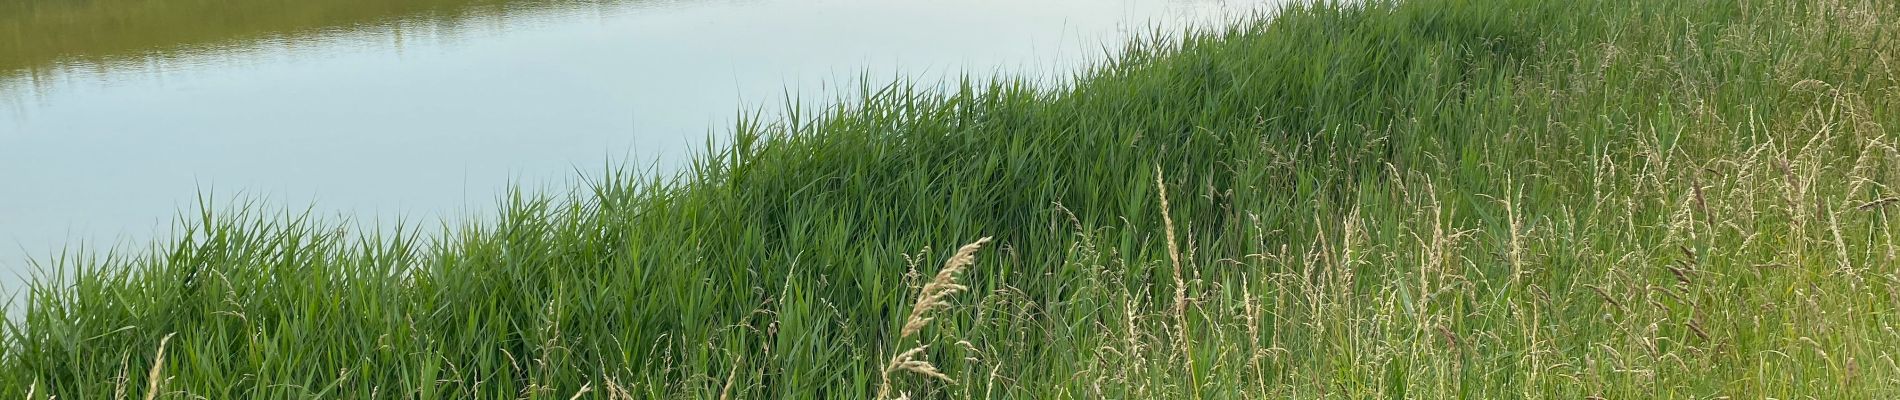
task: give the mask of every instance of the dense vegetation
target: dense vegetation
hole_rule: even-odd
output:
[[[37,283],[5,335],[0,397],[156,398],[871,398],[881,392],[915,398],[1888,398],[1900,396],[1900,259],[1891,216],[1900,210],[1900,78],[1894,67],[1900,3],[1872,0],[1502,0],[1418,0],[1297,6],[1231,29],[1149,41],[1058,89],[1039,89],[1023,81],[973,82],[945,92],[899,86],[867,91],[858,105],[744,123],[727,146],[673,178],[620,172],[599,173],[568,195],[515,195],[499,222],[371,236],[293,215],[230,207],[185,224],[184,238],[132,256],[60,260],[70,278]]]

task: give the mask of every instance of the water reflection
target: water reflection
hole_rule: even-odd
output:
[[[551,1],[469,0],[51,0],[0,4],[0,71],[15,71],[0,87],[0,235],[0,271],[20,271],[27,256],[43,258],[70,244],[143,244],[207,191],[220,200],[238,194],[267,197],[283,207],[377,219],[435,220],[444,216],[486,215],[496,194],[511,184],[561,188],[577,174],[617,161],[669,170],[730,125],[736,112],[779,104],[786,93],[814,102],[854,90],[859,77],[879,83],[901,78],[928,81],[965,74],[1055,76],[1079,70],[1153,25],[1168,31],[1270,6],[1212,0],[935,0]]]
[[[0,3],[0,36],[17,40],[0,40],[0,88],[16,96],[39,94],[74,81],[112,81],[116,74],[162,75],[168,71],[243,63],[259,57],[317,58],[341,49],[371,49],[401,53],[407,44],[419,42],[434,46],[541,25],[608,18],[633,9],[677,7],[684,2],[671,0],[304,0],[296,1],[250,0],[239,2],[191,0],[57,0]]]
[[[0,36],[17,39],[0,42],[0,71],[10,75],[55,69],[64,64],[118,64],[154,56],[201,53],[258,42],[301,43],[301,39],[337,33],[392,27],[447,32],[463,29],[463,25],[492,22],[543,9],[611,9],[620,3],[547,0],[250,0],[239,2],[212,0],[43,0],[0,2]]]

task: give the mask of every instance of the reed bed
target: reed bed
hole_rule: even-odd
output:
[[[182,226],[183,238],[131,254],[70,257],[49,262],[65,272],[36,283],[2,337],[0,396],[35,398],[1004,398],[1900,398],[1900,263],[1891,214],[1900,210],[1900,77],[1893,68],[1900,4],[1882,1],[1416,0],[1302,4],[1219,31],[1156,37],[1054,90],[1011,80],[971,81],[947,91],[914,90],[902,84],[864,90],[861,103],[742,123],[729,143],[674,177],[604,170],[564,195],[512,194],[498,222],[370,234],[267,210],[216,207]],[[987,237],[986,250],[930,251]]]

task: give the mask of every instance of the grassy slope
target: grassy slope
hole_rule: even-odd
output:
[[[519,197],[499,223],[416,237],[353,238],[331,226],[263,213],[232,212],[202,220],[188,240],[159,245],[144,258],[67,261],[77,280],[37,285],[23,320],[10,326],[0,371],[0,396],[138,397],[156,374],[170,396],[261,397],[568,398],[586,387],[604,397],[864,398],[873,394],[889,357],[915,345],[955,384],[898,370],[891,383],[914,396],[1080,398],[1519,398],[1892,397],[1900,393],[1900,331],[1899,245],[1888,220],[1900,175],[1900,81],[1892,66],[1900,6],[1882,1],[1416,1],[1395,4],[1298,8],[1218,34],[1147,44],[1061,90],[1039,91],[1011,81],[927,94],[895,87],[867,94],[866,105],[742,128],[732,148],[705,157],[681,180],[608,173],[563,199]],[[996,239],[962,280],[972,287],[918,336],[898,336],[918,287],[952,247],[992,234]],[[1180,313],[1155,181],[1160,170],[1183,255],[1185,313]]]

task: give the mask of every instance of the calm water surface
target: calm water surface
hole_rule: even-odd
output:
[[[16,290],[32,259],[44,260],[66,249],[138,248],[169,231],[176,216],[194,209],[200,193],[226,204],[233,198],[264,199],[266,205],[364,221],[434,221],[486,215],[506,187],[558,188],[614,162],[671,171],[727,130],[740,110],[774,109],[790,98],[822,103],[856,91],[861,78],[880,84],[902,78],[930,83],[963,75],[1059,78],[1102,60],[1133,36],[1204,26],[1273,7],[1259,2],[1200,0],[755,0],[703,1],[321,0],[236,2],[201,0],[26,1],[0,7],[0,291]]]

